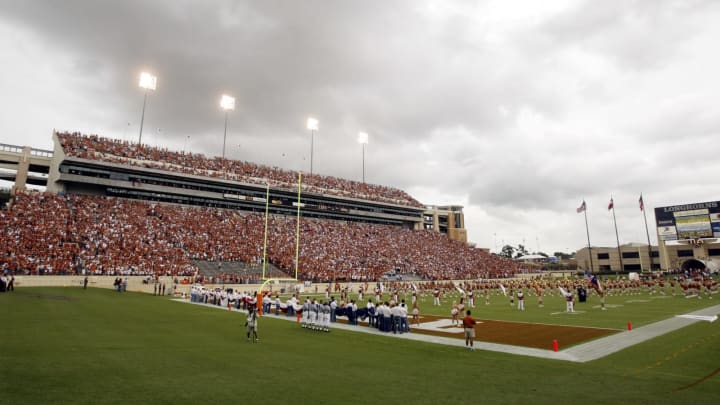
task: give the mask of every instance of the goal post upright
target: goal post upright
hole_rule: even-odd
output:
[[[262,278],[264,281],[266,274],[267,252],[267,244],[268,228],[269,206],[269,193],[270,185],[268,181],[266,188],[266,198],[264,233],[263,255]]]
[[[302,174],[300,171],[298,174],[298,185],[297,208],[297,213],[296,236],[296,244],[295,267],[295,279],[297,280],[298,276],[299,260],[299,251],[300,229],[301,203],[301,192],[302,178]]]
[[[296,237],[295,273],[295,278],[285,277],[287,278],[266,277],[267,249],[268,226],[269,208],[269,182],[266,191],[266,202],[265,225],[264,239],[263,256],[263,262],[262,277],[263,283],[260,288],[260,291],[264,291],[268,283],[275,282],[298,282],[300,229],[301,207],[301,197],[302,173],[299,173],[298,178],[297,212]]]

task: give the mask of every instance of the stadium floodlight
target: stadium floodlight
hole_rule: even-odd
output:
[[[316,131],[319,130],[319,121],[316,119],[311,117],[307,119],[307,129],[312,131]]]
[[[234,97],[223,94],[221,98],[220,105],[222,109],[226,111],[235,109],[235,99]]]
[[[221,97],[220,104],[221,108],[225,111],[225,121],[223,143],[222,158],[225,159],[226,149],[227,122],[228,118],[228,111],[235,110],[235,98],[231,96],[223,94]]]
[[[139,134],[139,139],[138,144],[142,145],[142,136],[144,120],[145,111],[147,99],[148,91],[155,91],[157,87],[157,76],[147,72],[141,72],[139,83],[139,87],[145,90],[144,94],[144,98],[141,119]]]
[[[157,84],[157,77],[151,74],[146,72],[142,72],[140,76],[139,87],[148,90],[156,90]]]
[[[310,168],[310,174],[313,175],[313,164],[314,142],[314,133],[319,130],[319,121],[312,117],[307,118],[307,129],[311,131],[311,139]]]
[[[191,135],[187,135],[185,139],[184,145],[183,148],[183,154],[185,153],[187,145],[188,140],[189,142],[190,136]]]
[[[362,144],[362,180],[364,184],[365,182],[365,148],[368,143],[369,139],[369,137],[368,133],[364,132],[359,132],[358,135],[358,143]]]

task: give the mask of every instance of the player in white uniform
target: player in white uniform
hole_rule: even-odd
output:
[[[524,293],[522,289],[519,289],[517,293],[517,297],[518,301],[517,306],[518,310],[520,310],[524,311],[525,307],[524,306]]]
[[[329,332],[330,324],[330,315],[331,307],[329,302],[325,301],[322,308],[323,312],[323,329],[325,332]]]
[[[571,313],[575,312],[574,311],[574,297],[572,293],[568,291],[565,295],[566,303],[566,312]]]
[[[310,302],[309,297],[307,297],[303,305],[302,306],[301,323],[301,327],[306,328],[310,325],[309,324]]]
[[[318,329],[318,306],[317,302],[314,298],[309,307],[308,322],[308,326],[309,328],[314,330]]]

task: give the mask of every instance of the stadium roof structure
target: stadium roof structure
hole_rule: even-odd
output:
[[[412,229],[420,229],[422,225],[424,206],[402,190],[383,186],[363,185],[364,189],[352,181],[321,176],[302,176],[302,202],[298,195],[299,173],[280,170],[250,163],[183,153],[154,148],[145,145],[131,144],[94,135],[53,132],[55,146],[49,171],[48,191],[113,196],[187,205],[197,205],[260,212],[265,212],[268,203],[272,214],[295,215],[298,206],[303,207],[303,217],[311,217],[398,225]],[[334,179],[343,189],[322,185],[328,179]],[[227,168],[232,165],[240,169],[248,169],[250,173],[240,173]]]
[[[536,254],[527,254],[529,255],[524,255],[515,259],[515,260],[522,261],[535,261],[549,259],[545,256],[544,256]]]

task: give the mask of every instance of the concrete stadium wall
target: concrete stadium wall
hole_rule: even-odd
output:
[[[17,288],[28,287],[73,287],[82,288],[84,276],[29,276],[15,275],[15,285]],[[127,291],[148,293],[153,294],[154,284],[144,284],[145,276],[127,276],[128,282]],[[116,277],[114,276],[88,276],[88,288],[100,288],[113,289],[113,283]],[[205,286],[209,288],[219,287],[232,288],[235,290],[251,292],[259,289],[261,285],[255,284],[206,284]],[[160,277],[159,285],[165,284],[167,296],[173,294],[172,288],[173,286],[172,278],[168,277]],[[180,294],[190,292],[191,285],[186,285],[178,284],[176,292]]]

